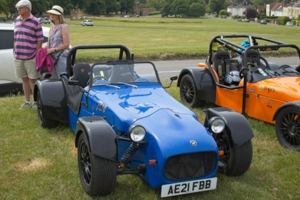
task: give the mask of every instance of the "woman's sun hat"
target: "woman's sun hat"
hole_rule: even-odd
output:
[[[57,5],[54,5],[51,10],[46,11],[47,14],[62,15],[63,15],[63,8]]]

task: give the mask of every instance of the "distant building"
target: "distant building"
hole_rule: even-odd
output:
[[[234,15],[240,16],[244,16],[244,14],[242,14],[246,11],[246,7],[241,4],[237,5],[235,5],[231,4],[231,5],[227,7],[227,12],[231,13],[232,16],[236,16]]]
[[[70,11],[70,20],[82,20],[84,18],[84,14],[82,10],[78,9],[74,9]]]

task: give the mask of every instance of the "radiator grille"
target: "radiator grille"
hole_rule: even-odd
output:
[[[171,180],[178,180],[185,179],[200,178],[206,175],[211,173],[213,171],[215,164],[215,158],[214,153],[210,152],[200,152],[202,153],[185,154],[173,156],[168,159],[164,167],[164,175],[166,179]]]

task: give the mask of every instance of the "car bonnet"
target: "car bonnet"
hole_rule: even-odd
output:
[[[107,115],[107,121],[111,117],[115,116],[119,119],[120,123],[126,121],[130,124],[139,119],[144,118],[151,115],[159,110],[166,109],[174,113],[178,113],[183,114],[190,115],[196,118],[195,113],[181,104],[171,96],[167,92],[167,91],[160,87],[155,87],[149,88],[140,86],[137,88],[133,88],[129,86],[124,86],[120,89],[112,89],[97,91],[94,97],[94,101],[97,105],[94,106],[97,107],[101,104],[102,107],[105,107],[105,115]]]

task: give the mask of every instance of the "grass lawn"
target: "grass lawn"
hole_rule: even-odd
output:
[[[91,199],[83,190],[80,184],[77,166],[77,150],[74,145],[74,135],[67,125],[62,124],[54,129],[43,129],[38,124],[36,111],[31,109],[18,110],[25,97],[22,96],[0,98],[0,105],[1,114],[0,118],[2,130],[0,134],[0,199]],[[80,27],[80,21],[68,21],[71,34],[71,42],[73,46],[81,44],[124,44],[135,54],[136,59],[178,59],[197,58],[206,55],[208,44],[211,38],[218,34],[249,33],[299,45],[299,28],[270,25],[261,25],[257,23],[241,23],[233,20],[217,19],[183,19],[141,18],[109,18],[93,19],[95,27]],[[300,176],[298,168],[299,152],[285,149],[280,146],[275,135],[274,126],[253,119],[249,119],[255,135],[253,139],[253,161],[249,170],[241,177],[227,177],[221,174],[217,174],[218,180],[217,190],[169,198],[171,200],[212,200],[216,199],[231,200],[270,199],[275,200],[300,199]],[[160,199],[160,190],[152,189],[136,175],[123,175],[117,177],[117,184],[113,193],[105,197],[99,197],[94,199],[130,199],[137,200]],[[85,61],[90,56],[94,59],[100,59],[111,56],[105,52],[100,55],[91,51],[87,53],[78,54]],[[173,97],[180,101],[178,88],[174,85],[168,90]],[[203,109],[194,109],[202,123],[204,120]]]
[[[210,41],[215,35],[230,34],[251,34],[269,38],[289,43],[293,43],[300,46],[299,35],[300,37],[299,27],[292,27],[276,25],[263,25],[254,22],[248,23],[238,22],[234,20],[215,18],[185,19],[177,18],[149,18],[145,17],[135,18],[127,18],[116,17],[112,18],[93,18],[94,26],[85,27],[80,26],[81,20],[67,20],[69,26],[71,37],[71,43],[73,46],[81,44],[122,44],[128,47],[138,60],[158,60],[177,59],[202,58],[206,56],[208,51],[208,45]],[[101,59],[109,57],[110,53],[106,52],[100,53],[88,52],[79,55],[82,60],[92,57],[94,59]]]

